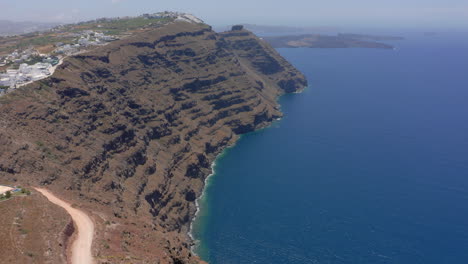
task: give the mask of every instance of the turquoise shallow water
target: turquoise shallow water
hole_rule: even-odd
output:
[[[205,194],[200,202],[201,212],[194,225],[194,236],[201,241],[195,251],[212,264],[249,263],[409,263],[468,263],[468,36],[442,34],[434,37],[408,36],[407,40],[396,42],[397,50],[349,49],[326,50],[314,49],[279,49],[280,53],[307,75],[311,86],[303,93],[283,96],[280,100],[285,117],[266,129],[243,136],[237,145],[227,150],[217,161],[215,175],[209,179]]]

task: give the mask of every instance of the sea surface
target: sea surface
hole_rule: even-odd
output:
[[[396,50],[357,49],[279,49],[280,53],[307,76],[310,86],[302,94],[290,94],[279,98],[285,117],[268,128],[242,136],[235,146],[226,150],[216,161],[215,174],[208,179],[205,193],[200,202],[200,212],[193,226],[193,233],[198,242],[196,252],[211,264],[247,264],[370,263],[420,264],[468,263],[468,34],[453,34],[447,33],[431,36],[413,33],[406,36],[406,40],[395,42]]]

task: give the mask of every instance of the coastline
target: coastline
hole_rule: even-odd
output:
[[[344,261],[352,263],[366,262],[375,263],[392,261],[436,263],[444,259],[464,259],[468,256],[461,243],[447,244],[431,234],[443,233],[445,238],[457,242],[463,241],[463,231],[458,228],[467,214],[450,206],[465,198],[462,192],[453,193],[453,187],[463,185],[463,179],[458,176],[463,170],[463,144],[467,136],[460,132],[464,125],[456,122],[462,118],[463,101],[456,97],[457,86],[463,78],[462,71],[443,70],[438,61],[422,56],[428,52],[440,52],[461,64],[459,43],[450,45],[445,42],[424,44],[422,50],[416,41],[397,49],[403,54],[360,49],[338,51],[332,54],[325,51],[289,50],[283,53],[300,67],[315,85],[299,97],[289,95],[279,99],[285,117],[270,130],[246,136],[218,162],[215,169],[218,177],[210,181],[206,195],[200,202],[201,212],[193,234],[201,241],[200,255],[211,264],[228,263],[306,263]],[[419,84],[426,80],[432,81],[430,86],[414,87],[414,83],[407,80],[407,72],[412,72],[412,79]],[[426,63],[428,71],[437,73],[428,79],[418,69],[422,62]],[[429,150],[426,144],[449,135],[448,140]],[[424,162],[437,157],[452,160],[448,162],[435,162],[426,167]],[[439,87],[436,81],[445,79],[452,86],[449,90]],[[408,90],[420,104],[419,108],[410,107],[414,100],[408,100]],[[440,103],[448,103],[443,112],[430,106]],[[381,68],[372,67],[378,61],[389,61]],[[346,63],[356,57],[363,59],[356,65]],[[428,121],[424,116],[435,112],[434,118]],[[427,126],[435,124],[434,131],[427,132]],[[416,97],[424,92],[435,97]],[[371,75],[357,78],[358,74],[363,72]],[[423,225],[418,225],[421,219],[430,219]],[[453,50],[444,54],[445,49],[454,46]],[[382,79],[392,80],[380,86]],[[371,98],[382,98],[383,102],[377,102]],[[348,88],[357,84],[358,91]],[[388,115],[389,119],[381,119],[381,115]],[[357,101],[360,105],[350,110]],[[340,240],[344,233],[348,239]],[[424,173],[425,179],[417,177]],[[448,176],[454,181],[445,181]],[[394,108],[397,103],[402,109]]]
[[[195,201],[196,207],[196,211],[194,216],[191,220],[189,230],[187,234],[191,240],[191,245],[190,249],[193,254],[201,258],[200,254],[197,250],[201,243],[201,239],[194,236],[194,225],[200,216],[201,209],[200,202],[206,197],[206,193],[209,186],[216,175],[216,168],[218,160],[226,155],[229,150],[237,145],[240,140],[246,135],[259,132],[265,129],[271,128],[274,124],[282,120],[284,116],[282,116],[273,120],[267,125],[245,134],[238,135],[239,137],[234,143],[226,147],[219,153],[211,164],[211,173],[205,178],[204,183],[203,189],[201,194]],[[290,95],[300,94],[304,92],[310,86],[308,85],[296,91],[288,93],[284,93],[280,95],[276,98],[276,102],[278,105],[282,114],[280,100],[283,96]]]
[[[239,138],[231,145],[229,145],[225,148],[219,153],[211,164],[211,173],[205,178],[204,182],[204,186],[201,194],[195,201],[196,206],[196,210],[195,214],[190,223],[188,235],[192,241],[191,251],[194,255],[199,256],[199,254],[195,251],[200,242],[200,239],[195,238],[193,231],[194,231],[194,224],[197,220],[199,216],[201,210],[200,206],[200,202],[206,195],[206,191],[211,181],[216,174],[217,161],[224,156],[229,149],[236,146],[237,142],[241,139],[243,135],[239,135]]]

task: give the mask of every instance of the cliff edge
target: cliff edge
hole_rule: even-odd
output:
[[[89,52],[67,58],[51,77],[32,84],[0,98],[0,179],[5,183],[35,186],[48,189],[90,214],[96,226],[93,253],[99,263],[195,263],[202,262],[190,252],[191,241],[187,233],[196,210],[195,200],[203,190],[204,180],[211,171],[211,163],[224,148],[234,143],[239,135],[266,126],[281,115],[276,99],[281,94],[300,90],[308,84],[304,76],[299,72],[266,43],[242,28],[216,34],[208,25],[176,22],[169,25],[119,40]]]

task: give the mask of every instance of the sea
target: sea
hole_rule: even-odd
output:
[[[200,210],[194,223],[192,233],[196,240],[195,252],[203,259],[212,264],[339,264],[343,263],[448,264],[468,263],[468,33],[450,33],[428,34],[412,32],[404,34],[405,40],[386,42],[395,45],[395,50],[365,49],[277,49],[281,54],[308,77],[309,87],[299,94],[287,94],[278,99],[285,117],[265,129],[243,135],[236,145],[225,150],[215,162],[213,175],[208,178],[204,194],[199,201]]]

